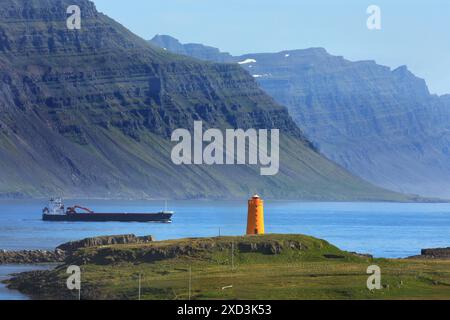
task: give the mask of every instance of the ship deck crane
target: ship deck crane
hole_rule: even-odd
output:
[[[91,209],[83,207],[76,205],[75,206],[67,208],[67,214],[77,214],[79,213],[75,210],[78,209],[79,209],[84,211],[90,214],[92,214],[95,212],[91,210]]]

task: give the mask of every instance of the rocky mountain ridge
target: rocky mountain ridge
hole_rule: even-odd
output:
[[[256,53],[233,57],[225,54],[230,62],[238,63],[256,79],[261,87],[279,103],[288,107],[290,114],[303,131],[308,139],[326,156],[357,175],[377,185],[397,191],[450,199],[450,96],[438,96],[430,94],[425,81],[415,76],[405,65],[393,70],[388,67],[379,65],[374,61],[350,61],[338,56],[331,55],[324,48],[311,48],[302,50],[288,50],[276,53]],[[197,50],[193,53],[181,50],[185,46],[168,36],[157,36],[150,42],[163,47],[169,41],[176,52],[193,56],[200,59],[205,59],[206,55],[201,54],[200,45],[196,45]],[[216,61],[221,60],[224,54],[219,51],[220,55],[208,55],[208,60]]]
[[[0,2],[0,168],[0,197],[44,197],[59,195],[68,198],[196,199],[245,199],[250,194],[259,193],[268,198],[331,200],[403,200],[412,199],[373,186],[354,176],[317,153],[289,115],[286,108],[276,103],[260,89],[252,77],[237,65],[205,62],[171,53],[151,45],[97,10],[92,2],[85,0],[12,0]],[[281,133],[280,172],[277,176],[260,177],[259,166],[175,166],[170,157],[174,143],[170,141],[171,132],[179,128],[191,130],[195,121],[202,121],[207,128],[279,129]],[[83,13],[81,30],[68,30],[66,9],[71,5],[78,5]]]

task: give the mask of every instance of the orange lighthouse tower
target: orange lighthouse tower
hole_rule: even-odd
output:
[[[248,202],[248,212],[247,231],[247,235],[256,235],[265,233],[264,220],[264,202],[258,195],[254,195]]]

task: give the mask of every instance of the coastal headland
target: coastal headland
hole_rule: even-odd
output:
[[[197,238],[161,241],[154,241],[152,237],[139,237],[128,235],[91,238],[60,245],[57,249],[60,265],[53,270],[21,273],[8,280],[8,286],[34,298],[45,299],[84,299],[88,300],[111,299],[195,299],[199,300],[218,299],[415,299],[450,299],[450,249],[423,250],[422,255],[408,259],[376,259],[369,255],[343,251],[326,241],[303,235],[286,235],[271,234],[262,236]],[[67,290],[68,266],[79,266],[81,271],[81,292]],[[381,269],[381,287],[378,291],[367,289],[368,268],[375,265]]]

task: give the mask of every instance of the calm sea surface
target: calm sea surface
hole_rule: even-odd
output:
[[[3,280],[7,280],[11,274],[24,272],[38,270],[47,270],[51,269],[55,267],[54,265],[0,265],[0,300],[28,300],[28,297],[15,290],[9,290],[6,285],[1,283]]]
[[[301,233],[323,238],[345,250],[370,253],[378,257],[404,257],[418,254],[421,248],[440,247],[450,247],[450,204],[407,204],[385,203],[313,203],[291,202],[266,202],[265,208],[266,222],[266,233]],[[168,209],[176,211],[172,224],[144,223],[76,223],[42,222],[41,213],[46,201],[32,201],[0,201],[0,249],[14,250],[29,249],[54,249],[57,245],[69,241],[94,236],[133,233],[137,235],[153,235],[158,240],[192,237],[217,236],[219,232],[223,235],[244,235],[246,224],[246,202],[229,202],[189,201],[169,202]],[[164,209],[165,204],[161,201],[114,201],[81,200],[66,202],[66,206],[76,204],[89,207],[97,212],[156,212]]]
[[[450,204],[406,204],[384,203],[313,203],[291,202],[266,202],[265,208],[266,224],[266,231],[270,233],[298,233],[310,235],[327,240],[345,250],[372,254],[378,257],[398,258],[419,254],[421,248],[442,247],[450,247]],[[144,223],[76,223],[42,222],[41,212],[46,203],[42,201],[0,201],[0,249],[12,250],[33,249],[54,249],[57,245],[69,241],[94,236],[133,233],[137,235],[153,235],[158,240],[192,237],[227,235],[244,235],[246,224],[246,202],[213,202],[183,201],[169,203],[169,209],[176,211],[172,224]],[[79,204],[90,208],[97,212],[156,212],[164,209],[164,201],[106,201],[80,200],[78,201],[66,201],[66,205]],[[0,267],[0,281],[5,279],[12,273],[47,268],[49,266],[27,266],[7,265]],[[15,291],[8,290],[0,283],[0,299],[26,299],[27,297]]]

